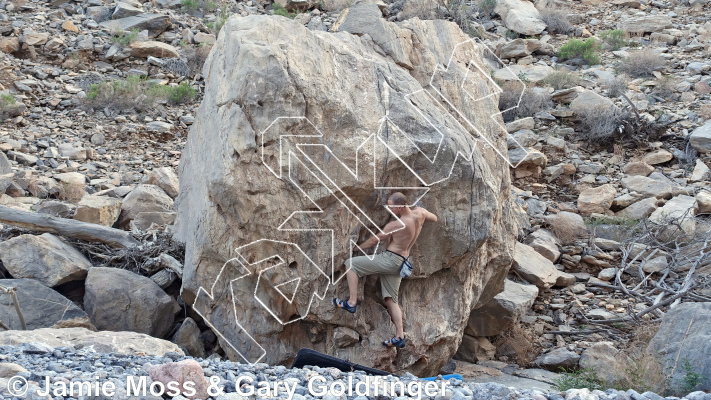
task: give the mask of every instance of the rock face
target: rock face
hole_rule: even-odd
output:
[[[9,331],[0,331],[0,345],[16,345],[35,342],[43,343],[53,347],[71,346],[76,348],[93,347],[95,351],[102,353],[138,354],[143,353],[149,355],[163,355],[168,352],[174,352],[180,354],[184,354],[178,346],[168,341],[152,337],[148,335],[134,332],[117,332],[103,331],[97,332],[81,327],[61,328],[63,329],[46,328],[24,331],[13,330]]]
[[[690,302],[680,304],[665,315],[658,331],[649,344],[649,350],[660,353],[663,359],[665,370],[671,372],[673,381],[683,380],[684,374],[682,368],[681,360],[688,360],[694,371],[706,377],[711,376],[711,360],[708,356],[711,350],[711,303],[696,303]],[[693,390],[711,390],[711,380],[704,379],[703,383]]]
[[[85,309],[95,326],[100,330],[123,331],[130,331],[148,334],[157,337],[164,337],[172,327],[174,315],[179,309],[177,302],[163,291],[160,287],[149,278],[122,269],[103,267],[93,267],[86,278],[84,301]]]
[[[71,301],[50,288],[33,279],[0,279],[0,286],[17,288],[17,295],[26,325],[29,330],[42,328],[75,326],[95,329],[91,323],[86,313]],[[0,297],[0,318],[11,330],[22,330],[22,325],[16,312],[10,296],[4,295]]]
[[[49,233],[45,233],[41,235],[21,235],[0,243],[0,259],[10,274],[15,278],[31,278],[37,280],[46,286],[53,287],[71,281],[84,279],[92,265],[83,255],[72,246],[67,244],[55,236]]]
[[[455,352],[472,309],[483,305],[501,291],[511,261],[515,231],[509,192],[509,165],[482,140],[475,141],[466,123],[453,118],[433,100],[442,94],[471,121],[476,119],[480,133],[505,154],[506,135],[489,116],[498,112],[496,99],[486,96],[492,90],[486,77],[469,74],[467,91],[482,101],[473,102],[461,86],[468,60],[482,61],[481,52],[453,22],[410,20],[398,24],[382,21],[376,5],[361,4],[351,10],[338,25],[338,30],[373,28],[366,37],[309,30],[289,19],[258,16],[228,19],[202,70],[207,79],[204,99],[195,120],[179,165],[180,191],[177,200],[176,237],[187,244],[181,299],[205,313],[231,359],[283,363],[304,346],[363,364],[391,371],[407,370],[419,375],[436,374]],[[344,280],[328,285],[340,276],[350,252],[348,238],[361,242],[372,235],[359,221],[372,220],[369,229],[384,225],[390,216],[383,207],[391,189],[378,190],[373,187],[410,187],[422,182],[436,183],[422,200],[425,207],[450,223],[426,224],[411,253],[416,275],[402,282],[399,293],[409,345],[398,352],[383,348],[380,341],[392,335],[394,328],[378,294],[380,286],[376,275],[361,281],[363,290],[358,319],[334,309],[330,298],[347,294]],[[267,286],[261,276],[266,266],[238,263],[237,252],[252,263],[278,254],[285,262],[272,270],[274,286],[292,282],[293,303]],[[335,349],[327,330],[342,325],[357,332],[361,340],[350,346]],[[296,211],[324,209],[319,215],[298,213],[286,223],[294,229],[335,229],[332,259],[330,233],[276,229]],[[437,64],[445,65],[455,51],[446,77],[436,74],[431,88],[428,84]],[[233,299],[237,305],[237,321],[250,327],[250,337],[241,336],[233,311]],[[411,144],[415,143],[431,157],[443,140],[435,164]],[[450,175],[456,151],[472,155],[471,162],[460,157]],[[361,167],[357,181],[345,168],[354,168],[357,160]],[[345,203],[336,200],[324,186],[332,187]],[[321,136],[279,139],[286,134]],[[254,300],[255,286],[263,300],[265,307]],[[419,191],[403,189],[413,201]],[[300,150],[293,143],[317,143]],[[327,171],[333,182],[322,176],[319,170]],[[453,297],[452,288],[466,288]],[[347,18],[363,21],[357,27]],[[232,281],[230,288],[216,283]],[[405,166],[412,165],[419,178]]]

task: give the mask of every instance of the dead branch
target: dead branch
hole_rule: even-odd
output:
[[[108,227],[79,221],[75,220],[56,217],[46,214],[33,213],[19,210],[4,206],[0,206],[0,223],[16,226],[35,231],[54,233],[58,235],[76,238],[92,242],[97,242],[106,244],[112,247],[123,248],[129,248],[140,244],[137,240],[130,236],[128,232]]]

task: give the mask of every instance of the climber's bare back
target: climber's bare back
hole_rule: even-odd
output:
[[[394,252],[405,257],[409,257],[410,252],[421,231],[422,227],[426,221],[437,221],[436,216],[425,209],[417,206],[412,208],[404,215],[400,216],[400,220],[390,221],[383,230],[386,234],[392,232],[390,236],[391,240],[386,250]],[[405,225],[404,229],[402,226],[403,222]]]

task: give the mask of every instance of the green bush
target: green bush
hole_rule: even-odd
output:
[[[614,51],[618,50],[623,47],[628,45],[627,37],[627,33],[623,30],[619,29],[611,30],[604,31],[599,35],[601,40],[605,43]]]
[[[583,368],[585,369],[573,370],[568,370],[564,369],[560,376],[554,380],[554,386],[560,391],[566,391],[570,389],[587,388],[590,390],[603,390],[605,389],[603,380],[600,378],[592,368]]]
[[[185,10],[189,11],[189,12],[197,10],[199,7],[199,1],[197,0],[181,0],[181,4]]]
[[[706,376],[695,371],[689,360],[684,357],[680,369],[683,376],[674,382],[673,392],[679,396],[683,396],[696,390],[706,380]]]
[[[230,16],[231,15],[227,6],[223,6],[218,13],[213,21],[209,22],[206,24],[213,32],[216,36],[218,34]]]
[[[7,94],[3,94],[1,95],[0,96],[0,123],[5,118],[9,108],[12,106],[14,106],[16,102],[15,98],[11,95]]]
[[[159,85],[139,76],[131,76],[124,80],[118,80],[91,85],[85,99],[85,103],[93,107],[123,110],[130,109],[140,112],[148,111],[156,100],[164,100],[174,104],[181,104],[193,100],[197,95],[197,91],[185,82],[177,86],[169,86]]]
[[[177,86],[155,86],[160,89],[158,89],[157,97],[164,97],[172,104],[182,104],[192,100],[196,97],[197,93],[196,89],[192,87],[186,82],[182,82]]]
[[[112,42],[121,44],[122,45],[127,46],[136,41],[139,33],[139,29],[133,28],[130,32],[126,32],[118,30],[114,32],[111,38]]]
[[[566,60],[574,58],[581,57],[583,60],[592,65],[599,64],[600,58],[598,54],[599,50],[599,45],[594,38],[589,38],[585,40],[573,39],[570,40],[560,48],[558,55],[562,60]]]
[[[575,74],[571,72],[564,70],[558,70],[550,74],[540,81],[541,84],[545,86],[549,86],[556,90],[567,89],[576,86],[580,85],[580,78]]]
[[[488,17],[493,11],[496,6],[497,2],[497,0],[482,0],[478,2],[478,7],[481,13]]]

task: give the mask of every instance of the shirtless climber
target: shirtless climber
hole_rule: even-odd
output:
[[[405,339],[403,329],[402,313],[398,303],[398,292],[401,281],[400,270],[401,266],[409,257],[410,251],[419,235],[423,225],[426,221],[437,222],[437,216],[421,207],[416,206],[410,209],[405,195],[399,192],[394,192],[388,199],[387,203],[394,213],[400,220],[391,221],[383,228],[383,232],[364,241],[359,247],[365,250],[391,237],[387,250],[373,256],[365,256],[353,257],[345,263],[351,267],[347,272],[346,276],[349,289],[349,297],[347,301],[336,298],[333,299],[334,306],[355,314],[357,303],[358,279],[366,275],[379,274],[380,278],[382,295],[396,329],[395,337],[383,342],[384,346],[401,348],[405,347]]]

